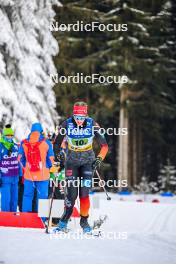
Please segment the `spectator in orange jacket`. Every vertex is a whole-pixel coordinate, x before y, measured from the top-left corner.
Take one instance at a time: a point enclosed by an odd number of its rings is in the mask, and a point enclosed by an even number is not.
[[[32,125],[31,132],[27,139],[23,140],[20,145],[19,154],[18,158],[24,169],[24,190],[22,208],[22,212],[32,212],[32,202],[34,194],[34,190],[37,189],[37,211],[38,209],[38,199],[47,199],[48,197],[49,178],[50,174],[49,171],[54,161],[54,155],[51,142],[44,137],[42,125],[39,123],[35,123]]]

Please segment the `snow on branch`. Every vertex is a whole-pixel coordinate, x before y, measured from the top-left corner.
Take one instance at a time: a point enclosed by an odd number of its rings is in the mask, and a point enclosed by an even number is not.
[[[59,4],[58,0],[33,0],[29,1],[21,0],[17,1],[1,1],[0,12],[0,83],[1,81],[0,105],[1,109],[0,120],[5,123],[10,121],[15,129],[17,138],[22,138],[30,127],[32,122],[40,121],[45,128],[54,128],[54,122],[57,117],[55,109],[56,104],[53,89],[53,84],[50,78],[50,74],[57,73],[53,62],[53,58],[58,52],[58,45],[49,28],[50,21],[54,18],[55,14],[52,8],[53,4]]]

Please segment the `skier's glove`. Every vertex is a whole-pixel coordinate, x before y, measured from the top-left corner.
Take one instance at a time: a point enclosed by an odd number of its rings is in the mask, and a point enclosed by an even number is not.
[[[61,150],[59,153],[58,157],[57,157],[60,162],[60,165],[61,171],[64,167],[66,158],[66,154],[64,150]]]
[[[102,158],[101,157],[97,157],[94,161],[92,165],[93,171],[94,171],[100,168],[102,162]]]
[[[59,154],[59,158],[61,162],[65,162],[66,158],[66,154],[64,150],[61,150]]]
[[[2,185],[2,178],[0,178],[0,188]]]

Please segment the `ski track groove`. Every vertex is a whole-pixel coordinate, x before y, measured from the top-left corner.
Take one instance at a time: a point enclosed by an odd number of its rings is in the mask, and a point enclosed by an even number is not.
[[[166,209],[157,214],[156,215],[151,221],[148,226],[144,229],[144,232],[149,233],[153,232],[153,230],[158,230],[156,231],[161,232],[163,230],[167,223],[169,215],[170,215],[172,210],[174,209],[172,208],[166,208]],[[165,218],[161,216],[166,216]]]

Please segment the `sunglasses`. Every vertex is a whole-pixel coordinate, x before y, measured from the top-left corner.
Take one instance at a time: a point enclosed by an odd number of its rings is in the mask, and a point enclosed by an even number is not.
[[[84,121],[86,117],[84,116],[82,116],[74,115],[74,119],[78,121]]]

